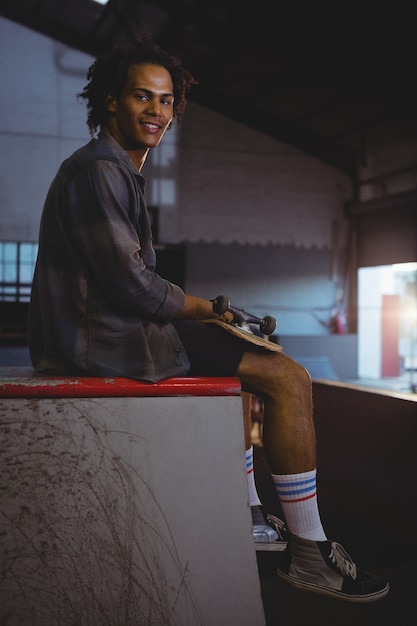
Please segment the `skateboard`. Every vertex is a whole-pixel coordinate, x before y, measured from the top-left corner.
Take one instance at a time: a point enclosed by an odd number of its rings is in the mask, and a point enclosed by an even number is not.
[[[274,352],[278,352],[282,351],[282,347],[274,342],[262,336],[255,334],[249,325],[254,324],[258,325],[260,332],[264,335],[271,335],[274,331],[276,327],[276,320],[271,316],[267,316],[263,318],[259,318],[247,312],[243,309],[236,308],[230,304],[230,300],[221,294],[213,300],[213,311],[219,315],[222,315],[227,312],[231,313],[233,318],[230,322],[219,319],[208,319],[203,321],[208,324],[213,324],[238,337],[248,342]]]

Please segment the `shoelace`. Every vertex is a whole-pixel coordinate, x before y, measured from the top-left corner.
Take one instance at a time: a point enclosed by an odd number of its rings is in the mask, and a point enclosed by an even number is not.
[[[343,575],[349,576],[355,581],[357,574],[356,566],[349,555],[343,547],[339,543],[335,542],[331,542],[331,550],[329,556],[333,564],[337,564],[336,565]]]
[[[279,518],[274,515],[270,514],[267,515],[267,520],[271,526],[277,532],[278,538],[280,541],[284,541],[284,535],[286,531],[285,523]]]

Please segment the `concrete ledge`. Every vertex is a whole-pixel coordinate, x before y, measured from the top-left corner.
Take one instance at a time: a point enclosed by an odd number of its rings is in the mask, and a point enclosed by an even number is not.
[[[236,379],[186,380],[177,379],[152,385],[121,379],[73,379],[28,377],[20,380],[10,372],[1,378],[0,417],[0,470],[2,477],[0,524],[4,576],[0,588],[0,623],[17,623],[21,626],[70,626],[74,624],[182,626],[265,626],[265,621],[248,500],[240,387]],[[94,397],[75,397],[74,388],[82,396],[95,387]]]

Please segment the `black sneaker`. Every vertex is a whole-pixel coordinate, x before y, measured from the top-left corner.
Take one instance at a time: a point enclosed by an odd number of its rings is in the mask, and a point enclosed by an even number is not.
[[[261,510],[258,506],[251,506],[252,518],[252,532],[256,550],[259,551],[284,551],[287,545],[287,541],[285,536],[286,532],[284,522],[275,516],[271,515],[267,515],[266,521]]]
[[[376,576],[358,569],[343,547],[338,543],[330,541],[312,541],[291,535],[278,572],[279,576],[288,583],[298,588],[339,599],[352,602],[373,602],[383,597],[389,592],[389,584]]]

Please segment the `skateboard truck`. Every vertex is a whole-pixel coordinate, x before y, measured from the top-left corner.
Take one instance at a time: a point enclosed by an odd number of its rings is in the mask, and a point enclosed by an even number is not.
[[[245,329],[250,331],[249,324],[255,324],[259,325],[260,331],[266,335],[271,335],[274,331],[276,327],[276,321],[274,317],[270,316],[266,316],[262,318],[257,317],[241,309],[231,306],[229,298],[219,294],[213,301],[213,311],[219,315],[223,315],[224,313],[229,312],[233,315],[233,319],[231,323]]]

